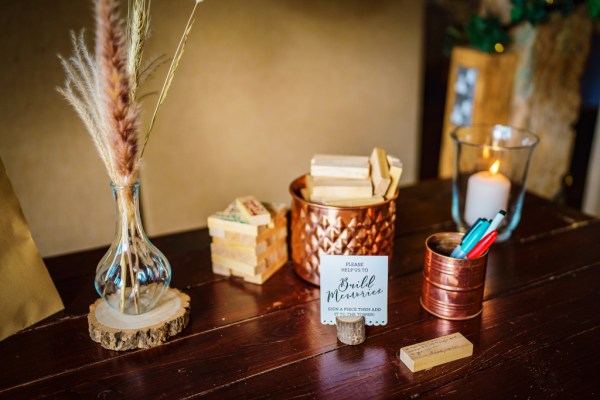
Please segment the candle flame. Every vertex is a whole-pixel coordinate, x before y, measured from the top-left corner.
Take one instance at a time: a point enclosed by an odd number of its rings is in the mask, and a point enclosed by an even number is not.
[[[499,169],[499,164],[500,166],[499,160],[496,160],[489,169],[490,173],[494,174],[494,175],[498,173]]]

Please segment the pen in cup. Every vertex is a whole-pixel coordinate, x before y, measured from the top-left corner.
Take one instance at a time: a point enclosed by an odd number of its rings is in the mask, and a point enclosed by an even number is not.
[[[455,248],[450,257],[459,258],[465,258],[468,253],[481,239],[484,235],[490,225],[490,221],[484,220],[473,228],[469,235],[463,241],[460,245]]]
[[[475,229],[480,226],[480,225],[486,221],[487,220],[483,218],[479,218],[465,233],[460,243],[456,246],[451,254],[451,257],[456,258],[460,258],[458,254],[461,254],[461,245],[466,242],[464,241],[470,240],[471,237]]]
[[[500,210],[496,215],[491,222],[483,218],[479,218],[467,231],[463,237],[460,244],[456,246],[451,255],[451,257],[460,259],[468,257],[469,253],[476,247],[478,247],[479,243],[489,236],[491,232],[495,231],[503,219],[506,215],[506,211]],[[480,254],[482,254],[493,242],[497,235],[497,231],[496,235]],[[485,230],[482,232],[482,226],[485,226]],[[486,243],[481,244],[485,245]]]
[[[493,230],[482,238],[468,253],[466,257],[468,259],[480,257],[493,243],[496,239],[498,234],[497,230]]]
[[[490,225],[484,235],[484,236],[488,235],[491,231],[496,230],[503,219],[506,215],[506,211],[504,210],[500,210],[490,223]]]
[[[475,228],[480,224],[487,220],[484,218],[478,218],[474,224],[466,231],[461,241],[461,245],[465,240],[465,239],[469,237],[471,234],[474,228]]]

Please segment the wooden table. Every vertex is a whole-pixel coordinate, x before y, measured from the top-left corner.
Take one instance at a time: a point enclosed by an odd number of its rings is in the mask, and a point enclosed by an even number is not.
[[[289,263],[262,287],[211,274],[208,231],[200,230],[158,238],[154,242],[171,259],[174,275],[172,285],[187,292],[192,298],[191,324],[172,341],[156,349],[122,352],[105,350],[88,338],[86,315],[89,304],[94,302],[93,271],[104,250],[89,251],[45,260],[66,306],[64,311],[0,343],[0,398],[122,398],[171,399],[204,396],[215,398],[441,398],[565,398],[580,399],[600,396],[600,244],[600,221],[531,195],[526,198],[521,223],[508,242],[494,245],[489,258],[483,314],[469,321],[453,322],[432,317],[419,306],[424,239],[434,232],[453,230],[450,214],[450,184],[446,181],[429,181],[402,190],[398,202],[396,246],[389,279],[389,325],[367,328],[367,341],[360,346],[346,346],[337,341],[334,327],[319,324],[319,289],[299,280]],[[474,343],[474,356],[413,374],[398,359],[400,347],[459,331]]]

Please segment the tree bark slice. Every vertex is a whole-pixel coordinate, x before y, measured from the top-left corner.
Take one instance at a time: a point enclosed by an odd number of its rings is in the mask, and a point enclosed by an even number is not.
[[[337,338],[343,343],[350,345],[357,345],[362,343],[366,340],[365,325],[365,320],[364,316],[353,316],[339,317],[336,317]]]
[[[189,321],[190,297],[176,289],[170,287],[164,294],[154,309],[141,315],[125,315],[112,308],[102,299],[98,299],[94,304],[90,305],[90,312],[88,316],[89,333],[92,340],[99,343],[103,348],[120,351],[141,348],[149,348],[158,346],[164,343],[171,337],[176,335],[186,327]]]

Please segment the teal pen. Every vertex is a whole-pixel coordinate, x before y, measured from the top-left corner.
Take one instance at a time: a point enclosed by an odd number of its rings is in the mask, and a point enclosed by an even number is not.
[[[452,257],[461,259],[466,257],[468,253],[481,239],[488,228],[491,222],[485,220],[473,229],[471,235],[467,239],[463,241],[459,247],[459,252],[455,255],[451,255]],[[454,250],[452,254],[455,254]]]
[[[475,228],[481,223],[486,220],[484,219],[486,218],[478,218],[474,224],[466,231],[461,241],[461,244],[468,238],[474,229]]]
[[[457,245],[451,254],[451,257],[456,258],[461,258],[457,256],[461,253],[461,244],[462,246],[465,241],[469,240],[476,228],[478,228],[482,223],[486,222],[486,218],[479,218],[466,232],[461,241],[459,245]]]

